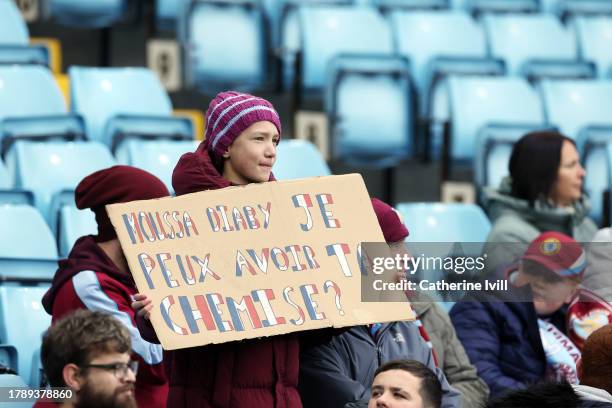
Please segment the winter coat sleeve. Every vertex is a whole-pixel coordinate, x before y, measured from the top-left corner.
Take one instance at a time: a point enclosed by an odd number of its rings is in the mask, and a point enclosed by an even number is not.
[[[324,344],[309,348],[301,353],[300,362],[300,369],[299,388],[304,408],[330,408],[343,407],[346,403],[369,398],[369,389],[351,378],[347,358],[343,357],[336,347],[334,340]]]
[[[521,389],[528,386],[505,375],[500,368],[500,347],[499,328],[486,303],[476,302],[458,302],[451,311],[450,315],[458,336],[464,347],[470,360],[476,367],[479,374],[489,387],[492,395],[499,395],[508,389]]]
[[[471,364],[463,346],[457,336],[449,316],[439,305],[433,302],[426,312],[419,317],[430,336],[433,347],[440,359],[439,363],[449,383],[462,394],[462,407],[476,407],[484,404],[488,398],[489,392],[488,386],[478,375],[476,368]]]

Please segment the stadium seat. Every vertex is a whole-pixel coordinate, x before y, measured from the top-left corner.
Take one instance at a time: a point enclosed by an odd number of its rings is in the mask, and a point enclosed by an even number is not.
[[[51,278],[56,267],[55,262],[57,258],[57,249],[54,238],[48,226],[39,212],[34,207],[27,205],[1,205],[0,210],[0,230],[4,233],[0,234],[0,259],[2,263],[0,274],[4,276],[8,275],[26,278]],[[50,275],[48,269],[45,273],[44,262],[40,262],[42,266],[21,269],[18,271],[13,269],[9,260],[23,261],[28,260],[34,260],[51,261],[53,268]]]
[[[170,191],[173,191],[172,186],[172,172],[179,158],[185,153],[194,151],[200,142],[192,140],[186,141],[171,141],[165,140],[151,141],[129,140],[124,143],[116,156],[118,163],[134,166],[145,170],[159,177],[166,185]]]
[[[484,32],[481,26],[474,21],[469,15],[461,11],[416,11],[410,12],[400,11],[391,13],[390,18],[393,31],[395,48],[397,53],[406,57],[410,60],[413,76],[418,92],[420,103],[419,111],[422,117],[427,117],[429,113],[429,96],[436,83],[446,75],[503,74],[505,69],[502,62],[488,57]]]
[[[74,205],[62,205],[59,211],[58,228],[58,234],[59,253],[61,257],[67,257],[75,242],[80,237],[86,235],[93,235],[97,234],[97,225],[94,214],[89,210],[80,210]]]
[[[408,63],[404,57],[379,57],[375,58],[343,55],[333,58],[330,65],[328,83],[326,90],[326,111],[330,120],[331,150],[333,159],[360,166],[371,166],[381,168],[393,167],[413,154],[414,103],[411,94],[411,84]]]
[[[588,137],[589,127],[612,126],[612,80],[601,81],[575,80],[556,81],[548,80],[541,83],[541,91],[548,123],[559,128],[560,131],[577,142],[580,151],[582,151],[582,146]]]
[[[571,19],[572,17],[587,16],[608,15],[612,14],[612,3],[608,0],[541,0],[542,4],[542,11],[559,16],[563,20]]]
[[[583,163],[586,173],[584,180],[584,189],[590,198],[591,208],[590,216],[600,225],[606,226],[610,224],[612,213],[608,195],[608,201],[606,202],[606,194],[612,193],[612,128],[598,130],[598,132],[592,131],[591,136],[585,144],[583,156]]]
[[[5,153],[12,141],[22,138],[47,139],[55,138],[68,139],[78,139],[83,137],[84,126],[81,118],[76,115],[68,114],[62,94],[49,70],[42,66],[14,66],[0,66],[0,140],[2,144],[2,152]]]
[[[594,17],[578,17],[574,19],[575,26],[579,44],[579,48],[582,59],[596,62],[598,75],[601,79],[612,75],[612,17],[608,16],[596,16]]]
[[[302,58],[301,85],[303,90],[322,91],[327,82],[327,75],[329,66],[332,59],[340,54],[390,56],[394,54],[390,28],[386,20],[372,7],[316,6],[300,9],[299,16],[302,38]]]
[[[409,240],[416,242],[463,242],[484,243],[491,228],[491,223],[482,209],[475,204],[414,203],[401,203],[396,206],[397,211],[402,215],[404,223],[410,232]]]
[[[208,93],[212,93],[230,88],[241,90],[250,90],[262,87],[265,83],[267,70],[266,64],[267,56],[264,16],[262,5],[258,0],[222,0],[213,2],[191,2],[188,7],[185,21],[181,20],[181,42],[185,45],[184,64],[187,84]],[[228,35],[228,30],[231,26],[231,35]]]
[[[505,13],[530,13],[539,11],[540,8],[538,0],[451,0],[452,8],[464,10],[472,14],[478,15],[482,14]]]
[[[475,151],[480,144],[479,137],[485,130],[489,138],[496,128],[500,130],[503,138],[507,138],[509,131],[513,129],[517,130],[516,136],[522,135],[525,129],[535,129],[544,127],[544,116],[540,100],[534,89],[523,79],[510,77],[450,77],[446,89],[450,103],[449,112],[434,112],[434,118],[438,121],[450,119],[450,160],[471,162],[474,158]]]
[[[485,28],[489,41],[489,48],[492,56],[505,60],[509,74],[523,76],[535,79],[546,77],[553,78],[580,78],[591,77],[595,74],[593,65],[585,62],[578,61],[578,54],[576,40],[572,32],[564,27],[554,16],[538,14],[522,15],[511,15],[488,15],[483,18]]]
[[[15,374],[8,374],[0,374],[0,387],[8,389],[23,388],[28,386],[21,377]],[[30,408],[33,406],[34,402],[0,402],[0,408]]]
[[[313,144],[309,141],[292,139],[294,140],[281,140],[277,148],[277,159],[273,169],[273,174],[277,180],[287,180],[292,179],[331,175],[331,171],[321,154]]]
[[[104,143],[114,151],[124,140],[132,138],[145,139],[171,138],[184,140],[192,139],[192,124],[188,119],[173,117],[171,101],[156,75],[146,68],[99,68],[71,67],[69,71],[71,91],[72,110],[84,116],[88,138],[92,140]]]
[[[0,160],[0,189],[8,189],[13,186],[8,173],[8,172],[4,164]]]
[[[100,28],[110,26],[122,19],[128,7],[128,0],[89,0],[85,1],[77,0],[47,0],[45,14],[57,22],[67,26],[86,28]]]
[[[174,30],[177,26],[178,21],[183,10],[182,9],[188,1],[186,0],[155,0],[155,14],[156,26],[158,29],[169,30]]]
[[[402,10],[400,9],[408,10],[431,9],[448,9],[450,4],[449,0],[369,0],[372,4],[384,13],[395,10]]]
[[[14,2],[9,0],[2,0],[0,3],[0,64],[37,64],[48,65],[49,56],[46,48],[38,45],[32,46],[29,43],[29,35],[27,27],[21,15]]]
[[[49,326],[51,322],[51,316],[42,308],[41,299],[49,287],[49,283],[31,284],[24,285],[14,282],[3,282],[0,286],[0,342],[16,346],[18,358],[18,374],[31,387],[39,387],[40,378],[32,374],[32,365],[37,363],[42,334]]]
[[[98,170],[115,165],[114,159],[106,147],[100,143],[92,142],[54,142],[42,143],[23,141],[16,142],[6,156],[7,165],[15,175],[15,187],[27,189],[34,192],[36,206],[47,221],[54,232],[57,227],[57,212],[60,208],[53,208],[52,204],[54,195],[61,193],[64,189],[74,189],[84,177]]]

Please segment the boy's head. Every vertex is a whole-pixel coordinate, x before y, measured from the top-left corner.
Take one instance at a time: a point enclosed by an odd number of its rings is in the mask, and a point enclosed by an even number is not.
[[[531,243],[521,259],[519,266],[518,284],[530,284],[533,292],[535,309],[539,315],[547,315],[553,313],[570,301],[582,279],[586,265],[586,257],[585,252],[581,245],[570,237],[561,233],[552,231],[542,233]]]
[[[281,133],[281,122],[278,114],[270,102],[260,97],[233,91],[219,93],[211,102],[206,113],[206,131],[204,145],[208,151],[216,167],[222,172],[224,177],[234,184],[241,184],[268,181],[276,158],[276,146],[279,142]]]

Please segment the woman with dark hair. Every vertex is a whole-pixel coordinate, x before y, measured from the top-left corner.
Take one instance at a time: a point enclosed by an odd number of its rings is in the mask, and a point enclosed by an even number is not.
[[[488,256],[487,270],[491,271],[510,263],[524,251],[528,244],[543,231],[556,231],[564,233],[579,242],[590,242],[597,230],[593,221],[587,217],[590,208],[587,197],[581,192],[585,171],[579,160],[579,155],[573,140],[557,132],[541,131],[530,133],[524,136],[514,145],[509,164],[510,176],[505,178],[497,190],[485,189],[485,207],[493,224],[484,249]],[[495,243],[517,243],[514,245],[495,245]]]

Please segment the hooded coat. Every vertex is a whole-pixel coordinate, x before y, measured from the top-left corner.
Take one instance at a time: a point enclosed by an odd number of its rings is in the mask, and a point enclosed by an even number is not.
[[[162,361],[163,353],[161,346],[144,340],[137,329],[133,311],[131,307],[131,298],[137,291],[131,275],[120,272],[112,261],[96,243],[93,236],[85,236],[76,241],[67,259],[60,261],[51,286],[43,298],[42,303],[46,311],[52,315],[52,323],[77,309],[86,309],[105,312],[114,316],[128,328],[131,336],[133,356],[139,363],[139,369],[136,378],[135,394],[138,405],[142,407],[161,408],[166,407],[168,385]]]
[[[169,375],[170,387],[167,407],[178,408],[235,408],[239,407],[260,408],[301,408],[302,404],[297,388],[299,364],[299,343],[297,335],[289,334],[259,339],[247,340],[167,351],[164,356]],[[173,187],[178,195],[227,187],[231,185],[214,166],[208,153],[202,143],[196,151],[184,154],[180,159],[173,173]],[[139,328],[145,337],[152,341],[158,341],[149,322],[139,318]]]
[[[565,234],[580,242],[590,242],[597,231],[596,224],[587,216],[591,206],[585,194],[570,207],[564,208],[556,207],[549,203],[539,200],[530,205],[528,201],[512,196],[511,191],[512,182],[510,177],[506,177],[502,182],[499,189],[484,189],[484,206],[492,223],[492,228],[488,236],[484,251],[488,257],[486,265],[487,272],[495,271],[500,267],[507,266],[524,253],[529,243],[541,233],[547,231],[557,231]],[[498,246],[494,243],[516,243],[512,245]]]

